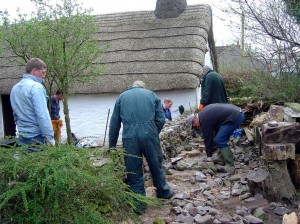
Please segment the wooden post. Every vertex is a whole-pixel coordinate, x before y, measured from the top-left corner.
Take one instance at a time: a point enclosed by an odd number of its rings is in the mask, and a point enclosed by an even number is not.
[[[106,134],[107,130],[108,124],[110,112],[110,109],[108,109],[108,112],[106,125],[104,139],[103,144],[103,148],[105,145]]]

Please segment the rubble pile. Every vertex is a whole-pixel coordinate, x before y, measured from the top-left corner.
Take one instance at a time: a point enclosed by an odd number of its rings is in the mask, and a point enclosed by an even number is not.
[[[145,214],[140,217],[144,223],[162,223],[177,224],[181,223],[192,224],[211,224],[226,223],[235,224],[266,223],[273,224],[282,223],[297,224],[299,215],[299,202],[290,203],[270,201],[261,194],[250,191],[247,175],[252,171],[258,171],[263,163],[258,146],[250,144],[245,133],[239,141],[231,139],[230,143],[235,159],[235,166],[236,170],[234,174],[230,175],[224,172],[221,165],[215,163],[211,158],[207,158],[205,152],[205,146],[201,137],[193,135],[189,127],[186,126],[186,117],[183,116],[176,120],[166,124],[161,134],[161,143],[165,157],[164,166],[166,170],[167,178],[169,184],[176,194],[172,199],[163,202],[163,208],[148,208]],[[150,178],[147,178],[146,185],[147,196],[155,197],[155,191]]]
[[[180,118],[173,121],[167,121],[163,129],[160,134],[161,144],[162,149],[164,153],[164,158],[168,161],[172,158],[174,157],[186,148],[188,148],[191,146],[185,146],[189,144],[189,140],[193,134],[191,128],[187,126],[185,117],[180,117]]]

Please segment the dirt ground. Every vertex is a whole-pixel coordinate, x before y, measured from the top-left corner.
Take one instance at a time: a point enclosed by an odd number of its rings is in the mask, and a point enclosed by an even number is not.
[[[276,215],[273,210],[269,208],[271,202],[263,198],[247,204],[239,199],[239,197],[232,197],[229,199],[219,203],[215,208],[223,214],[233,214],[238,208],[243,206],[248,208],[252,208],[263,207],[266,214],[266,219],[264,220],[264,224],[282,224],[282,216]],[[182,171],[173,170],[173,174],[167,176],[167,180],[171,188],[176,192],[192,192],[199,187],[195,184],[191,184],[190,179],[195,171],[190,170]],[[162,208],[148,207],[146,210],[145,214],[141,215],[140,217],[145,224],[152,224],[154,219],[157,217],[161,217],[168,220],[174,220],[176,215],[169,211],[173,207],[170,200],[162,203]],[[151,196],[155,195],[154,187],[147,187],[147,195]],[[299,209],[291,206],[285,205],[285,207],[290,209],[291,211],[295,211],[298,216]],[[201,195],[197,195],[197,200],[205,200],[205,198]],[[238,170],[238,172],[243,172],[242,170]],[[226,224],[232,224],[230,223],[223,223]]]

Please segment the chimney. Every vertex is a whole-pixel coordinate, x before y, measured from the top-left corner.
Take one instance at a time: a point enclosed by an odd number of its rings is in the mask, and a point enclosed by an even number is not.
[[[170,18],[174,18],[179,16],[185,9],[187,5],[187,1],[185,0],[157,0],[156,4],[156,8],[154,12],[156,17],[160,19]]]

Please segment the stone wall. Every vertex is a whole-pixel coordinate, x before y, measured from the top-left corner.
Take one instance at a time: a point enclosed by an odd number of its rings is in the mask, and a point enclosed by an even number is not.
[[[172,158],[176,157],[176,155],[181,153],[184,149],[188,151],[192,147],[189,143],[189,141],[192,137],[193,133],[191,129],[186,123],[186,116],[181,116],[176,119],[177,120],[171,121],[167,121],[163,129],[160,134],[161,144],[164,155],[164,158],[168,160]]]

